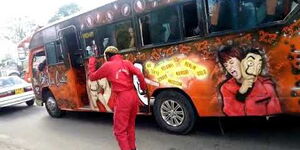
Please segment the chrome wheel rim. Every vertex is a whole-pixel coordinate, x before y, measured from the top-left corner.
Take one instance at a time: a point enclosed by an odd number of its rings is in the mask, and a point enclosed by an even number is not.
[[[161,115],[164,121],[169,125],[175,127],[180,126],[183,122],[185,118],[185,115],[182,106],[180,104],[173,100],[167,100],[163,102],[160,109]]]
[[[49,97],[47,101],[47,105],[48,109],[52,112],[56,111],[57,107],[55,99],[53,97]]]

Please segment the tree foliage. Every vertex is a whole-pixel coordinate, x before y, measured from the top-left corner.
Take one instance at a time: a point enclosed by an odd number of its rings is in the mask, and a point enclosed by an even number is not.
[[[67,16],[69,16],[75,13],[80,11],[80,9],[78,5],[74,3],[69,3],[71,4],[67,4],[60,7],[56,13],[48,22],[49,23],[59,20]]]
[[[6,29],[7,29],[5,33],[2,33],[1,38],[4,38],[11,41],[16,44],[20,42],[23,39],[31,34],[36,29],[37,25],[34,20],[28,17],[28,16],[25,16],[21,17],[17,17],[10,20],[6,25]]]

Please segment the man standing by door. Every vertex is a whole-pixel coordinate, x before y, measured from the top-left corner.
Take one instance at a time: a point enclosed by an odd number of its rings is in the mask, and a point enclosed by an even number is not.
[[[137,76],[142,90],[146,92],[146,85],[145,80],[143,75],[138,68],[134,67],[130,61],[123,60],[122,56],[118,54],[118,49],[113,46],[109,46],[104,50],[104,55],[106,62],[96,71],[96,58],[92,56],[89,60],[89,66],[88,64],[89,72],[89,77],[91,81],[98,80],[102,78],[106,78],[111,83],[112,87],[112,91],[117,94],[117,98],[115,102],[114,113],[114,125],[113,130],[121,150],[136,150],[135,139],[135,123],[136,115],[138,111],[138,106],[139,100],[133,84],[133,75]]]

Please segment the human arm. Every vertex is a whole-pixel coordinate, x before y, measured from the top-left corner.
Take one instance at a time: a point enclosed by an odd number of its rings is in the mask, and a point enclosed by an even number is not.
[[[108,71],[106,63],[104,63],[97,71],[96,66],[96,58],[94,57],[90,57],[89,60],[88,68],[89,72],[88,71],[89,79],[92,81],[98,80],[107,76],[108,72]]]

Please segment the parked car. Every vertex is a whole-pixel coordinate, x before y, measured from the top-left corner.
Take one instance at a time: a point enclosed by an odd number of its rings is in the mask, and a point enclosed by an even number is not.
[[[20,72],[19,72],[16,70],[12,70],[4,69],[0,68],[1,69],[0,73],[0,77],[5,76],[21,76]]]
[[[19,104],[24,102],[29,106],[33,105],[34,103],[34,96],[35,98],[31,84],[28,83],[19,77],[17,76],[9,76],[7,77],[0,77],[0,108],[3,107]]]

